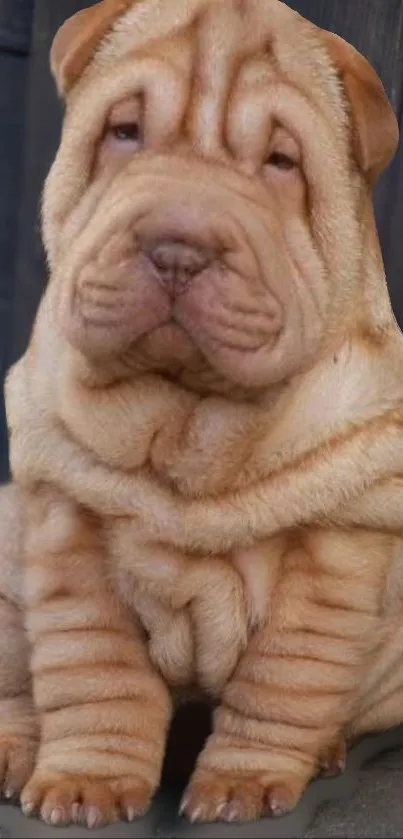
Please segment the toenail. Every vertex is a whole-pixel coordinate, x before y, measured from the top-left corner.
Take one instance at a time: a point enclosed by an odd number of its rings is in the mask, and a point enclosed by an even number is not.
[[[95,827],[98,821],[99,817],[99,811],[94,807],[90,807],[87,814],[87,820],[86,818],[88,828],[91,829]]]

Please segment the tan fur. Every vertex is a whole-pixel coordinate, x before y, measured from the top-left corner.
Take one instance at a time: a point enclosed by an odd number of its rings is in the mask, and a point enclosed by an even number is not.
[[[397,147],[397,124],[380,81],[364,59],[347,44],[309,24],[277,0],[103,1],[65,24],[54,43],[51,66],[67,104],[62,141],[43,194],[43,230],[51,274],[26,354],[8,374],[6,393],[14,487],[4,490],[4,534],[19,522],[15,543],[4,542],[2,620],[8,648],[0,653],[0,702],[6,702],[0,735],[0,783],[17,793],[28,779],[37,740],[26,661],[29,656],[40,738],[35,770],[22,792],[22,806],[52,824],[82,821],[91,826],[143,812],[158,785],[173,697],[200,688],[218,702],[213,733],[200,757],[182,806],[191,820],[242,820],[292,809],[318,768],[342,762],[342,740],[401,721],[403,472],[402,342],[391,311],[369,190]],[[184,244],[209,255],[207,267],[178,288],[178,272],[168,282],[150,267],[149,248],[159,240]],[[140,140],[123,147],[112,126],[135,122]],[[292,160],[288,169],[278,165],[278,154]]]
[[[84,9],[66,21],[64,25],[60,28],[52,44],[51,57],[51,67],[61,94],[66,95],[69,90],[79,78],[85,69],[100,41],[106,34],[117,18],[133,5],[133,0],[105,0],[93,7]]]
[[[1,542],[0,554],[1,572],[0,599],[0,620],[2,640],[0,647],[0,771],[3,795],[7,798],[13,798],[29,779],[33,770],[38,741],[38,727],[32,699],[32,688],[29,667],[29,643],[24,628],[22,585],[21,550],[25,517],[21,496],[17,487],[11,485],[0,490],[0,500],[1,518],[0,522]]]

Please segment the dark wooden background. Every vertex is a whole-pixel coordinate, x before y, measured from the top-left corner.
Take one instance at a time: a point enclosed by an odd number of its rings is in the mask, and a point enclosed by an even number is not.
[[[85,6],[91,5],[90,0],[0,0],[0,374],[2,379],[7,368],[25,349],[35,313],[46,279],[46,273],[38,231],[39,223],[38,203],[43,181],[57,146],[60,127],[61,110],[48,69],[48,56],[52,37],[63,20]],[[290,5],[319,25],[338,33],[351,42],[367,56],[383,80],[402,127],[403,121],[403,0],[288,0]],[[403,141],[402,149],[376,189],[375,198],[378,224],[394,312],[403,328]],[[7,476],[7,447],[3,402],[0,398],[0,480]]]

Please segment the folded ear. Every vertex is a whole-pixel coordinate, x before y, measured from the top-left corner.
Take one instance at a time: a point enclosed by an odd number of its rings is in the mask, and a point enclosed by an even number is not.
[[[351,45],[335,34],[322,30],[326,45],[339,74],[351,107],[353,135],[353,149],[357,163],[372,186],[381,173],[391,161],[396,151],[399,140],[399,130],[397,120],[381,81],[369,62]]]
[[[97,46],[116,20],[131,7],[136,0],[103,0],[92,7],[83,9],[65,22],[55,36],[51,50],[51,67],[60,94],[65,96],[80,76],[93,56]]]

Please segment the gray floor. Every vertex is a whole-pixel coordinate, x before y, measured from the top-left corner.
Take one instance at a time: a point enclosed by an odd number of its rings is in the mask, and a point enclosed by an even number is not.
[[[180,784],[166,781],[147,818],[132,825],[118,824],[102,830],[89,832],[82,828],[58,829],[49,828],[35,820],[26,820],[17,808],[0,805],[0,839],[32,837],[50,838],[55,837],[77,839],[84,837],[115,839],[126,837],[141,839],[165,838],[176,839],[265,839],[319,839],[328,837],[334,839],[390,839],[403,836],[403,726],[385,734],[366,739],[350,753],[346,775],[337,779],[321,780],[311,785],[297,811],[286,818],[239,826],[229,825],[191,825],[176,816],[181,790]]]
[[[319,810],[312,826],[305,834],[306,839],[321,839],[325,837],[332,839],[390,839],[394,837],[403,837],[403,749],[399,749],[374,759],[360,770],[357,789],[351,798],[322,806]]]

